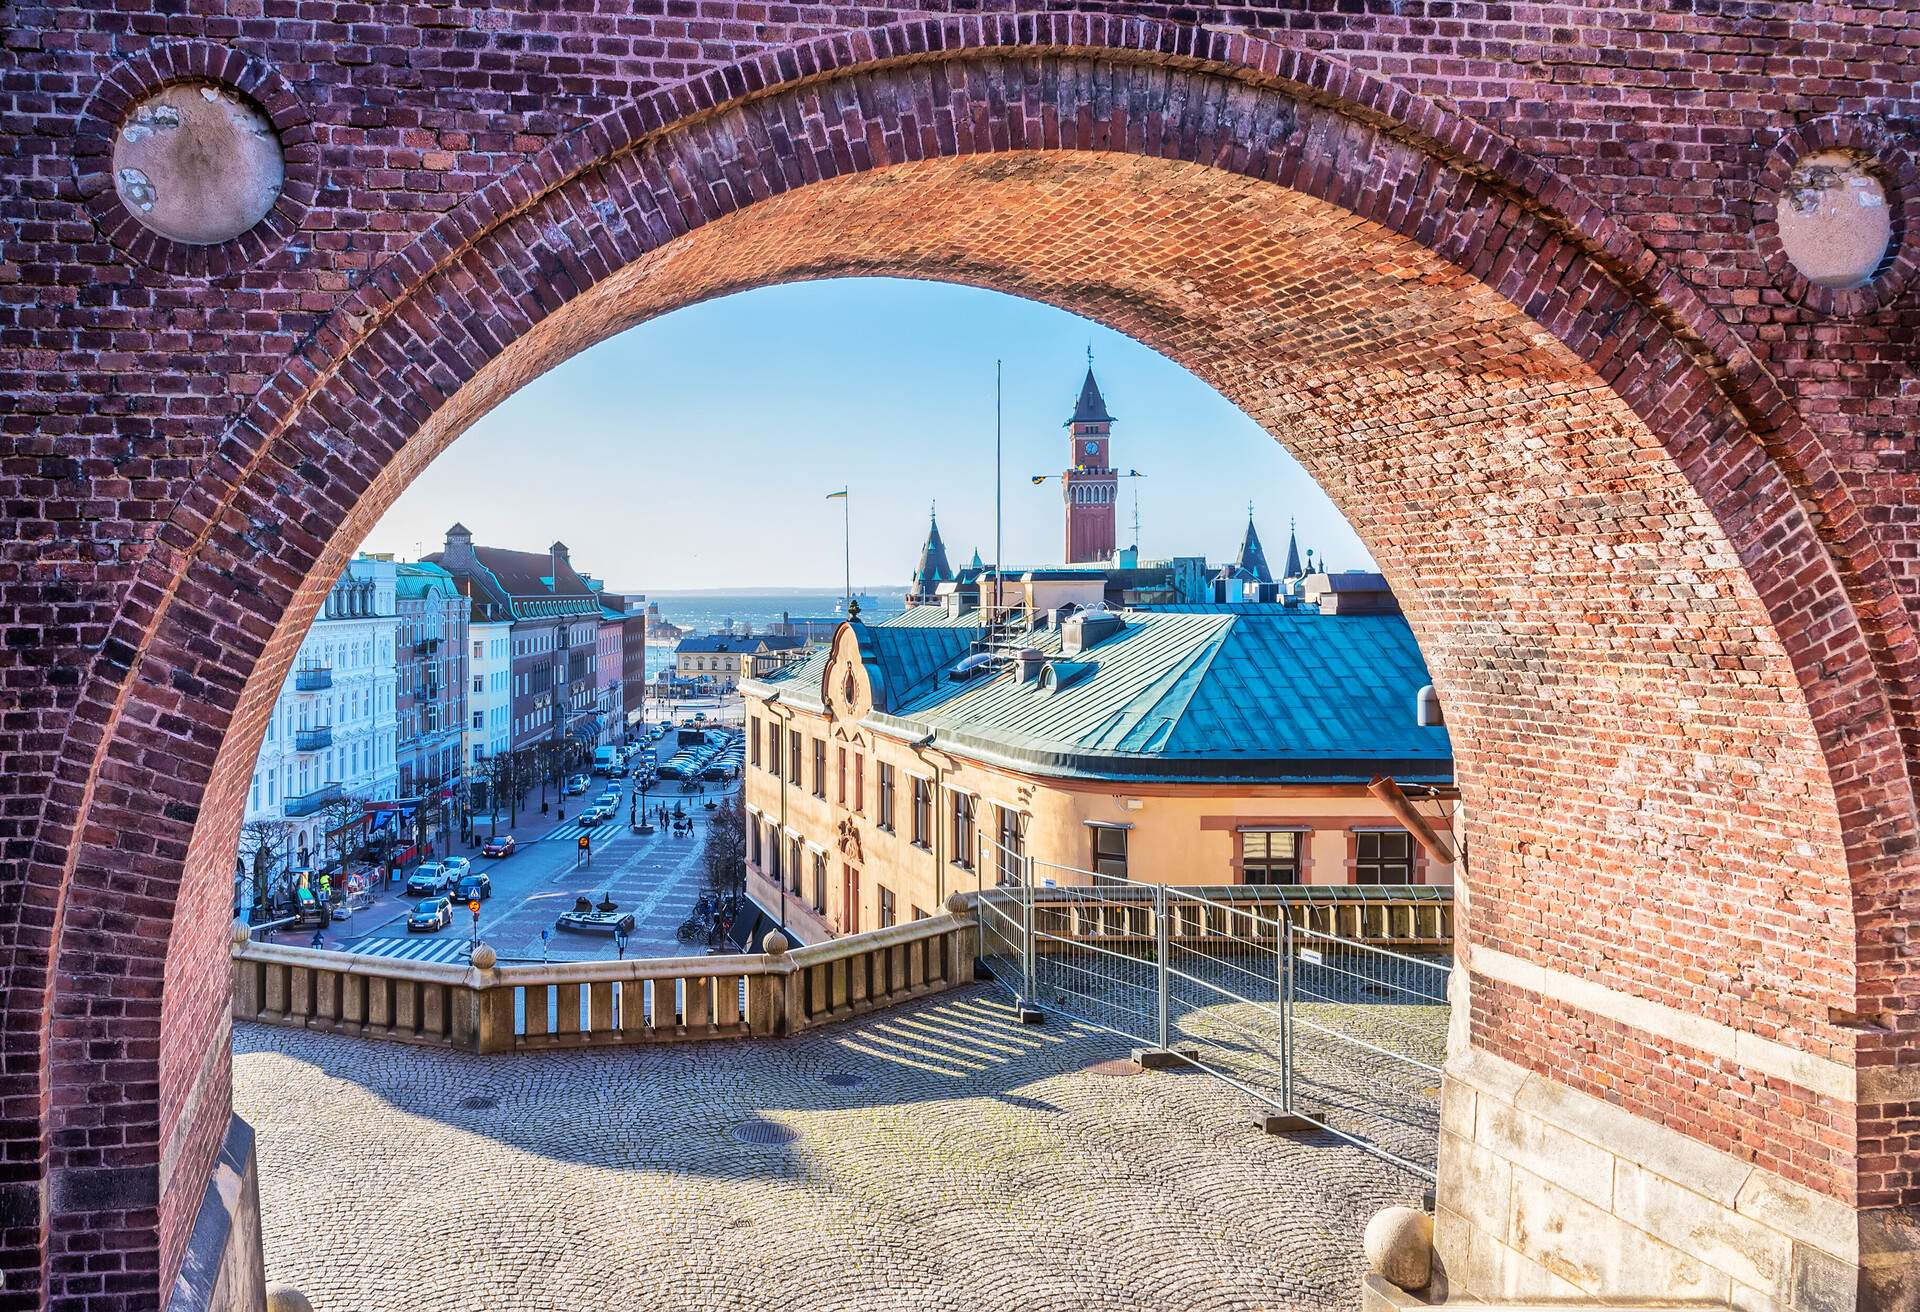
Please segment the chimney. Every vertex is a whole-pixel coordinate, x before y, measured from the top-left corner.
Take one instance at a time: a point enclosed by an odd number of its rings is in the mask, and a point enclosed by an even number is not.
[[[471,568],[474,558],[472,533],[463,525],[457,522],[445,533],[442,564],[451,572],[462,572]]]
[[[550,546],[550,576],[554,581],[554,585],[557,589],[560,576],[560,568],[562,564],[570,564],[568,549],[563,542],[557,541]]]
[[[1043,653],[1035,648],[1029,647],[1021,650],[1016,657],[1016,681],[1023,684],[1038,682],[1044,663]]]
[[[1444,716],[1436,691],[1431,684],[1421,687],[1416,694],[1416,724],[1421,727],[1435,727],[1445,725]]]

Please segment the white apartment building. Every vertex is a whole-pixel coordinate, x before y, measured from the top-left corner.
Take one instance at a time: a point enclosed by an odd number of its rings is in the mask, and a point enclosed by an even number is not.
[[[480,786],[485,774],[483,764],[488,758],[509,752],[512,747],[512,620],[469,621],[469,652],[468,723],[466,735],[466,778],[475,785],[475,804],[480,803]]]
[[[380,801],[394,799],[398,786],[396,692],[396,575],[393,561],[362,558],[353,560],[331,590],[300,649],[280,696],[254,768],[245,821],[285,821],[292,827],[287,848],[293,866],[319,863],[329,851],[329,803],[335,800]]]

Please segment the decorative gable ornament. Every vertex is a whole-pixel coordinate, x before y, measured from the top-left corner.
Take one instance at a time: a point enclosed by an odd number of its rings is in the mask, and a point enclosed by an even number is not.
[[[855,822],[850,818],[843,818],[837,825],[837,849],[843,859],[857,865],[864,864],[859,830]]]

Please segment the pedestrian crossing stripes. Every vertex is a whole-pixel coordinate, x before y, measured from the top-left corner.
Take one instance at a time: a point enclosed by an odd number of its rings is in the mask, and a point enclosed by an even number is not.
[[[422,937],[365,939],[354,943],[344,950],[359,954],[433,963],[467,964],[472,944],[466,935],[436,936]]]
[[[540,841],[559,841],[576,842],[580,834],[585,833],[592,835],[596,843],[603,837],[610,837],[624,830],[625,826],[624,821],[607,820],[591,826],[584,825],[577,821],[569,821],[543,836]]]

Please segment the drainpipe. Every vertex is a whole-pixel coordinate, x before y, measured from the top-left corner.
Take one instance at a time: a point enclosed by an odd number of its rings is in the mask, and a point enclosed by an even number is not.
[[[942,822],[941,803],[944,787],[944,770],[937,761],[929,760],[924,751],[934,742],[935,733],[930,731],[909,745],[919,759],[929,764],[933,772],[932,790],[929,802],[930,810],[929,821],[932,831],[931,849],[935,860],[937,893],[935,915],[945,909],[943,844],[945,827]]]
[[[1434,830],[1428,820],[1417,811],[1413,803],[1391,777],[1381,776],[1373,779],[1368,786],[1368,791],[1405,825],[1407,829],[1436,862],[1451,865],[1455,859],[1451,845]]]
[[[780,797],[780,830],[777,840],[781,847],[774,853],[775,863],[781,872],[777,881],[779,896],[779,925],[782,932],[786,931],[786,885],[788,874],[781,859],[783,849],[790,857],[790,846],[787,834],[787,780],[789,763],[785,759],[785,752],[779,752],[782,767],[779,773]],[[777,722],[775,732],[782,736],[775,746],[776,750],[789,746],[786,735],[792,715],[791,708],[786,708],[787,719]],[[768,697],[763,704],[771,715],[780,699],[780,693],[776,692]],[[744,782],[742,792],[744,800]]]

